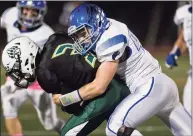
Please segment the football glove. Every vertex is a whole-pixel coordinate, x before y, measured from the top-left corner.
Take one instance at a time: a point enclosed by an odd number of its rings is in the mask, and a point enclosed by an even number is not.
[[[171,68],[176,67],[178,66],[177,61],[178,58],[181,54],[181,52],[179,48],[177,48],[173,51],[172,52],[174,53],[171,53],[167,56],[165,64],[167,68]]]

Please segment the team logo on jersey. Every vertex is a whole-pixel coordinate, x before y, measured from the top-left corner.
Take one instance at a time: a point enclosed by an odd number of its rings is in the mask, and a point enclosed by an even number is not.
[[[17,57],[21,55],[20,47],[19,49],[17,46],[12,46],[14,47],[9,48],[7,51],[8,56],[13,59],[15,58],[15,59],[19,58]]]
[[[66,53],[66,50],[69,50],[67,49],[71,50],[70,56],[71,55],[79,54],[73,49],[73,45],[70,43],[64,43],[66,44],[62,44],[58,45],[54,52],[52,56],[52,59],[56,57],[60,56]]]

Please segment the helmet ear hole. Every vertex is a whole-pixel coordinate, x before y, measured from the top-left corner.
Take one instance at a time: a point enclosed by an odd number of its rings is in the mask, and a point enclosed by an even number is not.
[[[99,26],[100,28],[102,23],[100,19],[99,24]]]
[[[28,65],[29,61],[28,58],[25,63],[25,66]]]
[[[35,67],[35,65],[33,64],[31,64],[31,68],[34,69]]]

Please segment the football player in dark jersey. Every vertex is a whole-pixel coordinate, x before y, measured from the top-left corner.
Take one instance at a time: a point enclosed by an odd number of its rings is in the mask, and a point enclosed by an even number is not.
[[[40,85],[47,93],[58,94],[66,94],[73,91],[86,84],[92,81],[95,77],[96,71],[100,64],[92,53],[88,53],[84,56],[79,55],[73,48],[72,45],[73,41],[66,34],[62,33],[56,33],[51,35],[48,40],[44,46],[43,50],[40,50],[29,38],[25,37],[20,37],[16,38],[9,42],[3,51],[2,58],[2,62],[7,74],[15,81],[15,85],[25,88],[26,87],[37,78]],[[118,103],[128,95],[128,88],[124,85],[119,82],[119,80],[114,79],[110,84],[107,89],[106,93],[101,96],[89,101],[84,101],[77,103],[64,107],[61,105],[62,110],[68,113],[73,114],[66,124],[63,128],[61,134],[62,136],[69,135],[86,136],[99,126],[102,122],[108,118]],[[63,101],[61,98],[61,103]]]

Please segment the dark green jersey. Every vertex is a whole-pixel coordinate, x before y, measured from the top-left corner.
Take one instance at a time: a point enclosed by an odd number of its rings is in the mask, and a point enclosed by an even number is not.
[[[97,60],[97,58],[92,54],[91,53],[84,56],[83,56],[79,54],[74,50],[72,46],[73,42],[66,34],[61,33],[58,33],[51,35],[45,45],[41,53],[37,56],[36,61],[36,71],[37,79],[40,85],[47,93],[51,93],[53,94],[57,93],[64,94],[68,93],[80,88],[81,87],[88,83],[92,82],[95,78],[96,72],[100,64]],[[83,105],[84,106],[80,106],[80,103],[73,104],[64,108],[63,106],[62,109],[63,109],[69,113],[73,113],[74,114],[80,112],[83,107],[87,105],[90,101],[86,101]],[[116,87],[115,86],[114,84],[110,83],[105,93],[102,95],[94,99],[95,100],[99,98],[106,97],[106,93],[110,90],[111,90]],[[116,102],[115,97],[121,98],[117,96],[123,95],[122,94],[121,90],[115,89],[118,94],[114,93],[116,96],[110,100]],[[111,102],[111,104],[115,104],[113,103]],[[106,101],[109,101],[109,97],[108,100]]]
[[[100,64],[97,60],[95,56],[91,54],[91,53],[84,56],[79,55],[72,47],[73,41],[63,33],[57,33],[50,36],[48,40],[44,46],[43,50],[39,56],[37,57],[37,61],[36,66],[37,64],[36,72],[38,81],[40,85],[46,92],[51,93],[60,93],[65,94],[74,90],[78,89],[84,85],[90,82],[94,79],[97,69],[98,68]]]
[[[91,54],[88,54],[84,56],[79,55],[72,47],[73,42],[66,34],[58,33],[50,36],[48,40],[44,46],[43,51],[37,56],[36,61],[36,71],[37,79],[41,87],[47,92],[52,94],[57,93],[65,94],[80,88],[81,87],[86,84],[93,81],[95,77],[97,69],[100,64],[97,60],[95,56]],[[91,100],[87,101],[80,107],[80,102],[66,107],[62,107],[66,112],[74,114],[68,121],[62,130],[61,136],[63,136],[71,130],[77,126],[82,124],[88,122],[84,127],[79,129],[77,136],[83,136],[87,135],[99,126],[103,121],[107,119],[114,109],[118,103],[120,103],[129,93],[128,88],[123,84],[113,79],[104,94],[97,97]]]
[[[36,71],[37,79],[41,87],[48,93],[57,94],[57,93],[61,94],[65,94],[73,91],[77,89],[94,80],[97,69],[98,68],[100,64],[97,60],[95,56],[92,54],[88,54],[84,56],[79,55],[73,48],[72,46],[73,42],[66,34],[62,33],[56,33],[52,35],[51,35],[48,40],[45,44],[43,50],[37,55],[36,62]],[[75,104],[73,104],[66,107],[62,107],[62,110],[64,110],[69,113],[73,113],[74,114],[78,112],[82,109],[82,105],[81,107],[79,102]]]

